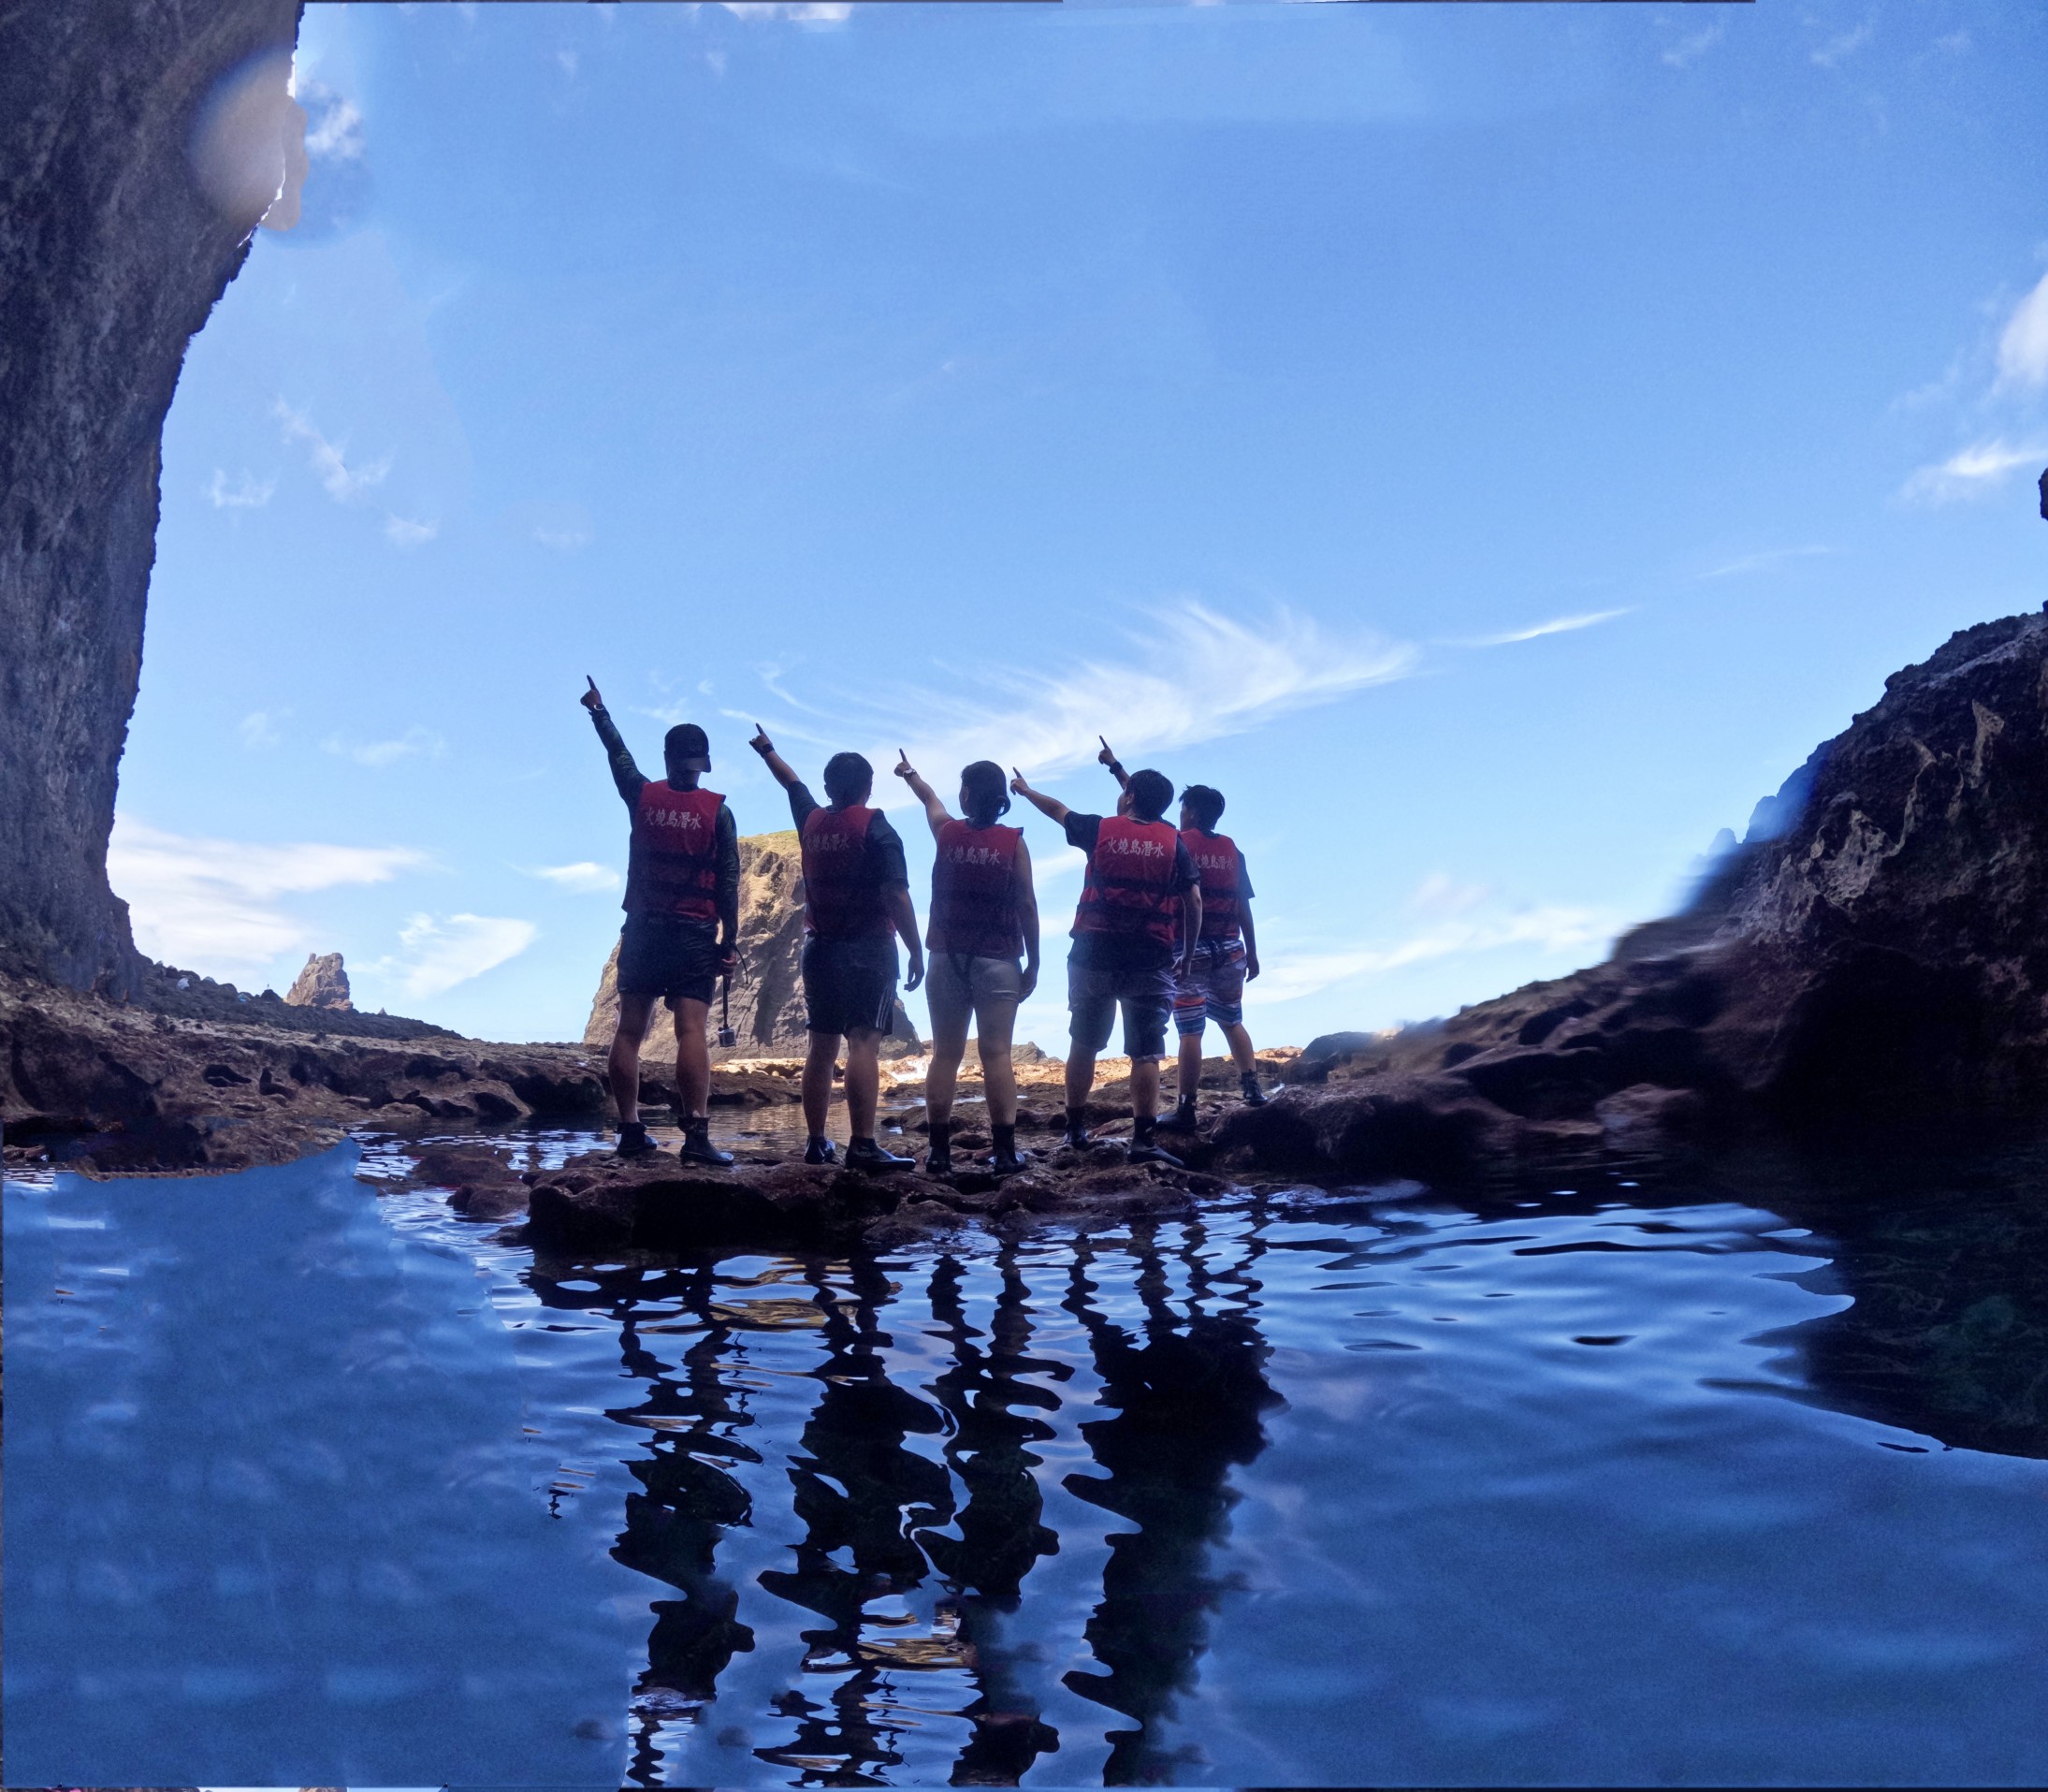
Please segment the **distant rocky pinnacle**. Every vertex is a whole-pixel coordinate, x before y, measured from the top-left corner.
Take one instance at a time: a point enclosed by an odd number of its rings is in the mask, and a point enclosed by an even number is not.
[[[799,837],[793,829],[743,838],[740,841],[739,940],[741,963],[731,986],[730,1020],[738,1041],[725,1057],[800,1055],[806,1039],[800,964],[804,929]],[[584,1036],[585,1044],[601,1050],[609,1046],[617,1018],[616,940],[603,971]],[[652,1064],[675,1061],[674,1030],[660,1014],[646,1035],[642,1057]],[[883,1055],[894,1056],[918,1049],[919,1037],[899,999]],[[715,1000],[711,1025],[718,1026],[720,1013]]]
[[[350,987],[341,954],[312,954],[283,999],[286,1004],[340,1012],[353,1012]]]

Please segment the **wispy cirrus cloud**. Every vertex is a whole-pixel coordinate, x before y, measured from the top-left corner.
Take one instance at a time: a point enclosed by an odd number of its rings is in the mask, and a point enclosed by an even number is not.
[[[366,964],[364,970],[370,977],[390,982],[407,998],[435,997],[522,954],[539,935],[535,925],[523,919],[459,913],[440,917],[418,912],[400,928],[399,951]]]
[[[291,713],[290,709],[252,711],[237,725],[237,733],[244,747],[252,751],[278,745],[283,736],[277,724]]]
[[[1358,691],[1411,676],[1420,662],[1420,649],[1365,630],[1336,630],[1284,605],[1254,618],[1227,615],[1196,599],[1161,605],[1122,634],[1126,652],[1082,659],[1054,673],[976,670],[972,699],[936,700],[930,681],[852,707],[837,703],[822,712],[871,739],[885,800],[898,800],[902,786],[885,774],[897,744],[908,748],[914,760],[946,777],[966,761],[994,756],[1032,775],[1061,773],[1094,760],[1105,731],[1126,760],[1245,733],[1280,715],[1334,701]],[[782,668],[763,668],[763,681],[799,713],[819,711],[787,692]],[[907,730],[903,717],[917,717],[920,725]]]
[[[2011,387],[2032,387],[2048,386],[2048,274],[2044,276],[2016,305],[2002,329],[1996,352],[1999,385]]]
[[[1687,66],[1719,43],[1726,32],[1726,20],[1717,20],[1704,27],[1687,33],[1662,51],[1661,59],[1668,67],[1682,68]]]
[[[1999,437],[1964,449],[1941,463],[1919,469],[1905,483],[1898,495],[1906,501],[1939,503],[1983,495],[2000,485],[2015,469],[2034,466],[2048,459],[2048,447],[2039,444],[2016,446]]]
[[[1739,557],[1696,575],[1700,582],[1742,575],[1764,571],[1795,560],[1831,555],[1838,550],[1823,545],[1808,545],[1798,546],[1765,550]]]
[[[443,757],[446,750],[446,743],[440,735],[415,723],[400,736],[375,742],[353,742],[341,736],[332,736],[323,743],[324,750],[368,767],[382,768],[412,757]]]
[[[265,969],[282,954],[304,949],[312,938],[307,924],[280,904],[283,899],[340,886],[381,883],[427,863],[426,855],[408,848],[343,846],[319,843],[260,844],[180,835],[123,817],[117,818],[109,849],[109,875],[117,892],[128,902],[138,942],[147,954],[168,962],[228,973]]]
[[[1468,640],[1461,645],[1486,648],[1513,645],[1547,636],[1588,629],[1633,613],[1633,605],[1604,610],[1561,616],[1518,629]]]
[[[202,494],[214,508],[222,509],[256,508],[267,504],[274,494],[276,480],[258,481],[245,470],[239,481],[230,484],[225,469],[216,468],[211,479],[202,489]]]
[[[409,548],[422,546],[439,536],[439,521],[416,521],[387,514],[385,529],[385,537],[395,546]]]
[[[1265,954],[1260,978],[1247,985],[1247,999],[1266,1006],[1314,995],[1336,983],[1396,970],[1420,963],[1517,947],[1532,947],[1547,953],[1590,954],[1605,948],[1621,925],[1617,916],[1588,908],[1552,904],[1510,906],[1481,886],[1460,884],[1440,874],[1423,881],[1406,905],[1416,923],[1409,933],[1379,942]]]
[[[558,866],[531,867],[527,874],[566,890],[580,893],[607,893],[620,888],[621,879],[617,869],[594,862],[585,861]]]
[[[393,458],[388,454],[376,460],[351,466],[347,459],[345,440],[338,444],[326,437],[305,412],[296,409],[281,397],[273,403],[272,414],[280,425],[285,441],[304,444],[312,470],[328,495],[340,503],[351,503],[384,481],[389,472]]]

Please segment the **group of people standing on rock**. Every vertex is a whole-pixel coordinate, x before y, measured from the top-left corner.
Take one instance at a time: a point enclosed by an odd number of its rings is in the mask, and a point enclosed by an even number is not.
[[[913,1165],[877,1140],[880,1042],[892,1026],[899,977],[898,939],[908,957],[905,991],[926,987],[933,1042],[926,1085],[930,1173],[951,1173],[954,1093],[971,1024],[978,1039],[993,1144],[995,1173],[1019,1171],[1012,1044],[1017,1007],[1038,985],[1041,942],[1031,860],[1022,828],[1003,823],[1014,793],[1043,813],[1087,859],[1068,963],[1069,1050],[1065,1065],[1066,1145],[1088,1146],[1087,1106],[1097,1063],[1121,1011],[1134,1110],[1129,1161],[1174,1164],[1157,1131],[1195,1129],[1203,1029],[1214,1020],[1229,1044],[1246,1103],[1265,1100],[1241,1009],[1244,982],[1259,973],[1250,881],[1235,842],[1216,830],[1226,803],[1218,791],[1197,784],[1182,793],[1178,828],[1165,819],[1174,786],[1156,769],[1126,773],[1105,739],[1099,758],[1120,786],[1113,815],[1082,814],[986,759],[963,768],[957,817],[902,753],[894,769],[923,807],[936,844],[927,940],[920,937],[902,838],[872,799],[874,768],[859,752],[837,752],[823,766],[821,804],[759,728],[749,744],[788,795],[800,841],[806,919],[802,970],[809,1042],[801,1085],[810,1165],[840,1160],[826,1126],[843,1043],[849,1166],[878,1171]],[[664,739],[665,779],[644,778],[591,682],[584,697],[632,822],[617,969],[618,1020],[607,1067],[625,1157],[655,1150],[638,1111],[640,1049],[658,999],[675,1012],[683,1160],[720,1168],[734,1160],[708,1139],[708,1013],[718,982],[737,966],[738,830],[724,798],[700,783],[711,768],[706,733],[693,723],[672,726]],[[1169,1017],[1179,1033],[1179,1099],[1170,1117],[1157,1116]]]

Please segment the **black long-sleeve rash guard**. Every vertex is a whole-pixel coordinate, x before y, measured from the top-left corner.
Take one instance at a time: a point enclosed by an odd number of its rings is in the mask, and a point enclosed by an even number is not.
[[[716,833],[718,891],[715,904],[722,916],[734,917],[735,927],[738,905],[739,856],[735,820],[729,805],[721,800],[717,815]],[[606,750],[616,786],[631,812],[644,786],[647,783],[606,709],[598,707],[590,711],[594,726]]]

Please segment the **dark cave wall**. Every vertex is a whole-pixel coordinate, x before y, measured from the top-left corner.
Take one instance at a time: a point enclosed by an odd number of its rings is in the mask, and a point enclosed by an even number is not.
[[[0,0],[0,967],[124,995],[138,974],[126,908],[110,891],[105,867],[121,756],[138,688],[156,524],[161,432],[188,342],[241,265],[266,196],[203,191],[190,149],[222,80],[254,61],[289,56],[302,0]],[[282,106],[282,64],[272,79]]]

